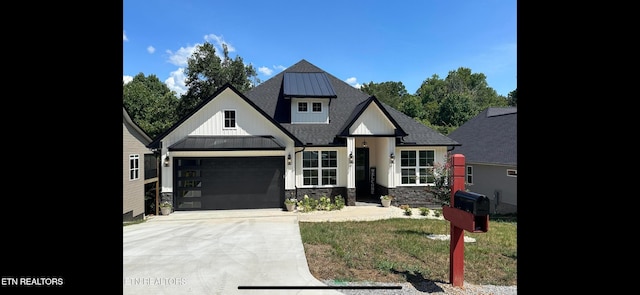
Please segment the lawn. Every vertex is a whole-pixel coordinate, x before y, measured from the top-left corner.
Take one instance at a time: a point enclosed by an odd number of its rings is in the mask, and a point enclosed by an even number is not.
[[[396,218],[376,221],[324,222],[300,222],[299,225],[307,261],[312,274],[320,280],[387,282],[405,282],[417,279],[444,282],[450,282],[449,273],[450,240],[431,240],[427,235],[450,235],[450,223],[445,220]],[[489,229],[486,233],[474,233],[464,232],[464,236],[475,239],[475,242],[467,242],[464,246],[464,281],[479,285],[499,285],[508,286],[517,285],[517,218],[503,218],[490,216]]]

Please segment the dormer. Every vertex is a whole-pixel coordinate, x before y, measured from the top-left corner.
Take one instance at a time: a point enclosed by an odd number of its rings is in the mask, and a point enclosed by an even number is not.
[[[283,82],[283,92],[284,98],[290,100],[291,124],[329,124],[329,107],[331,99],[337,98],[337,96],[325,72],[285,72]]]

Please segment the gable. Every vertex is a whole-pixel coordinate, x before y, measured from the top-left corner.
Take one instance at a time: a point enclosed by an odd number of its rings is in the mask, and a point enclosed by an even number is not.
[[[177,142],[188,136],[251,136],[272,135],[283,143],[291,140],[297,147],[302,144],[299,140],[256,105],[233,87],[227,83],[209,98],[205,100],[186,116],[182,118],[170,128],[157,137],[148,147],[158,148],[163,141],[168,144]],[[236,116],[236,128],[224,128],[224,111],[233,111]]]
[[[167,144],[183,141],[187,138],[196,138],[206,136],[238,136],[242,137],[271,135],[285,145],[288,137],[279,127],[264,116],[247,101],[243,99],[230,88],[226,88],[217,95],[205,105],[203,106],[194,113],[169,135],[165,140]],[[225,111],[231,111],[235,113],[235,120],[236,126],[232,128],[225,127]]]
[[[395,135],[395,126],[376,104],[370,104],[353,123],[349,129],[349,135]]]

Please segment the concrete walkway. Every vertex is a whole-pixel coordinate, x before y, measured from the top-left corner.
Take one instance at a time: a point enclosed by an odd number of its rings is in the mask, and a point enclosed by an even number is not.
[[[324,294],[343,294],[337,290],[321,289],[328,287],[312,276],[309,270],[297,222],[316,222],[358,220],[371,220],[397,217],[412,218],[436,218],[420,216],[418,210],[411,216],[404,216],[404,210],[396,207],[366,206],[348,206],[339,211],[289,212],[277,209],[189,211],[178,211],[166,216],[153,216],[143,223],[123,227],[123,294]]]

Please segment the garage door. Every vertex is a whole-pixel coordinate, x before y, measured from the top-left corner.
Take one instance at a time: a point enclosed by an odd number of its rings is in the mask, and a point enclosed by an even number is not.
[[[177,210],[183,210],[194,209],[199,210],[281,208],[284,200],[284,157],[227,157],[225,158],[176,158],[175,188],[177,200]]]

